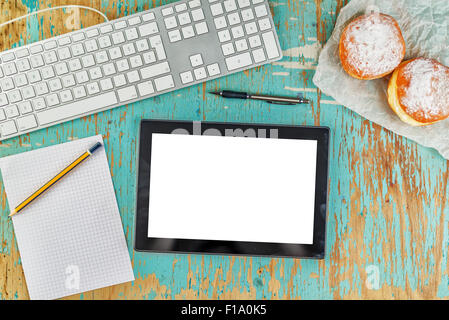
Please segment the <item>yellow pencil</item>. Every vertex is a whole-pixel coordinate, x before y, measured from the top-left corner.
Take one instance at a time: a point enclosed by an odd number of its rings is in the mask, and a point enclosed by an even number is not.
[[[68,166],[45,184],[30,196],[21,203],[13,210],[9,216],[10,217],[18,213],[26,207],[32,202],[46,191],[52,186],[60,180],[86,159],[91,156],[93,152],[94,152],[103,145],[99,142],[98,142]]]

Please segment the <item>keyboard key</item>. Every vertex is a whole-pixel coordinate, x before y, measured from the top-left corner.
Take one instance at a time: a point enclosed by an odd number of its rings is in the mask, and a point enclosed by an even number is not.
[[[125,31],[126,39],[129,41],[134,41],[132,40],[138,39],[138,33],[136,28],[131,28],[126,30]]]
[[[55,74],[52,66],[48,66],[41,69],[42,77],[45,79],[49,79],[55,77]]]
[[[12,79],[13,78],[5,78],[0,81],[0,85],[2,90],[5,91],[11,90],[15,88],[15,85]]]
[[[198,54],[190,56],[190,60],[192,68],[193,67],[195,67],[199,66],[203,64],[203,60],[201,54]]]
[[[19,90],[15,90],[7,93],[8,99],[10,103],[15,103],[21,101],[22,101],[22,96],[20,91]]]
[[[35,45],[30,48],[30,50],[31,54],[35,54],[39,53],[43,51],[43,49],[42,45],[38,45],[40,44],[36,45]]]
[[[262,34],[262,38],[266,49],[268,58],[271,59],[276,58],[280,56],[277,46],[276,40],[275,39],[273,31]]]
[[[235,42],[235,44],[236,48],[238,52],[247,50],[248,49],[248,45],[246,39],[242,39]]]
[[[178,18],[180,25],[185,25],[191,23],[191,20],[188,12],[184,12],[186,13],[179,14],[178,17]]]
[[[265,54],[262,48],[260,48],[253,51],[252,52],[252,53],[255,63],[259,63],[266,60]]]
[[[159,60],[163,60],[166,59],[166,56],[164,47],[160,35],[158,35],[149,38],[150,46],[156,50],[157,57]]]
[[[124,75],[122,74],[116,76],[114,76],[113,79],[115,86],[118,87],[124,86],[126,83],[126,79]]]
[[[79,59],[75,59],[68,62],[70,71],[72,71],[72,72],[80,70],[82,67],[81,62]]]
[[[112,63],[110,63],[105,65],[101,68],[103,68],[103,73],[104,71],[105,76],[108,76],[116,73],[116,69],[114,64]]]
[[[144,61],[146,64],[150,64],[156,62],[156,57],[154,52],[152,51],[148,52],[145,52],[143,55]]]
[[[26,99],[34,98],[36,95],[33,87],[31,86],[30,86],[23,88],[21,91],[23,98]]]
[[[222,46],[222,51],[225,56],[235,53],[234,47],[232,43],[228,43],[223,45]]]
[[[84,33],[80,32],[82,33],[79,33],[72,35],[72,40],[73,42],[77,42],[81,41],[85,39],[85,37]]]
[[[199,35],[203,34],[208,33],[209,29],[208,31],[207,23],[205,22],[201,22],[197,24],[195,24],[195,28],[198,35]]]
[[[226,12],[230,12],[236,10],[237,8],[235,1],[236,0],[227,0],[223,2]]]
[[[257,33],[258,29],[257,31],[257,26],[255,22],[250,22],[252,23],[245,24],[245,28],[246,34],[250,35],[256,33]]]
[[[124,71],[129,70],[129,66],[128,61],[127,59],[122,59],[117,62],[117,69],[119,72],[123,72]]]
[[[102,77],[102,73],[100,67],[95,67],[89,70],[90,79],[93,80],[100,79]]]
[[[182,33],[184,38],[187,39],[193,37],[195,34],[192,26],[189,26],[182,28]]]
[[[27,57],[30,55],[30,51],[29,53],[28,49],[21,49],[16,51],[16,55],[17,59],[18,59],[22,58]]]
[[[3,106],[7,105],[8,104],[8,100],[6,94],[4,93],[0,93],[0,107]]]
[[[44,48],[47,50],[55,49],[57,46],[57,42],[54,40],[50,40],[52,41],[48,41],[44,43]]]
[[[161,91],[166,90],[172,88],[174,88],[174,81],[172,75],[169,75],[162,77],[154,80],[154,81],[156,88],[157,91]]]
[[[223,14],[223,8],[221,4],[222,3],[217,3],[210,6],[210,7],[212,15],[215,16]]]
[[[129,83],[134,83],[139,81],[140,79],[140,78],[139,74],[137,70],[133,70],[133,71],[127,73],[126,76],[128,80]]]
[[[125,38],[123,32],[120,31],[112,34],[112,41],[115,45],[120,44],[125,42]]]
[[[66,74],[69,72],[67,65],[64,61],[63,63],[58,63],[60,64],[55,65],[56,74],[59,76]]]
[[[81,86],[74,88],[73,91],[75,98],[75,99],[79,99],[87,96],[86,90],[85,90],[84,86]]]
[[[36,83],[35,89],[38,96],[43,95],[48,93],[49,91],[48,87],[46,82],[42,82],[37,84]]]
[[[1,57],[3,61],[3,62],[7,62],[11,61],[15,59],[15,57],[14,53],[10,52],[3,54]]]
[[[79,84],[84,83],[89,81],[89,77],[88,76],[87,71],[83,70],[83,71],[76,73],[76,79]]]
[[[100,92],[100,90],[99,86],[97,82],[93,82],[86,85],[86,86],[88,94],[91,95],[96,94]]]
[[[87,52],[91,52],[96,51],[98,50],[98,46],[96,40],[94,39],[92,39],[85,42],[85,47],[87,51]]]
[[[168,34],[170,42],[176,42],[181,40],[182,38],[181,34],[179,30],[172,30],[174,31],[170,31]]]
[[[262,17],[267,15],[268,14],[265,4],[258,6],[254,8],[256,16],[257,17]]]
[[[224,31],[219,31],[218,33],[219,41],[222,42],[230,41],[231,40],[231,36],[230,35],[229,30],[222,30]]]
[[[172,17],[169,17],[165,19],[164,20],[164,24],[165,22],[166,29],[171,29],[177,27],[177,21],[175,16],[170,16]]]
[[[62,79],[62,82],[64,87],[67,88],[74,86],[76,84],[74,76],[71,74],[66,76],[65,75]]]
[[[263,19],[262,19],[258,21],[259,27],[261,31],[264,31],[271,28],[271,24],[269,18],[265,18]]]
[[[137,51],[140,52],[147,51],[149,48],[148,41],[145,39],[141,39],[136,42]]]
[[[229,25],[235,25],[240,23],[241,22],[238,12],[234,12],[236,13],[232,13],[227,16],[228,17]]]
[[[101,64],[106,62],[109,61],[108,55],[107,55],[106,51],[100,51],[95,54],[95,58],[97,62],[97,64]]]
[[[196,21],[194,22],[202,20],[206,17],[204,17],[204,13],[202,9],[200,8],[198,9],[192,10],[191,12],[193,20],[194,21]]]
[[[17,124],[20,131],[24,131],[32,129],[37,127],[37,123],[36,120],[35,115],[31,114],[17,119]]]
[[[30,70],[31,68],[30,64],[28,59],[23,59],[18,61],[17,62],[17,68],[19,72],[24,72]]]
[[[173,7],[169,7],[162,9],[162,11],[161,11],[163,16],[166,16],[174,13]]]
[[[122,57],[122,53],[119,47],[117,47],[109,49],[109,54],[111,59],[114,60]]]
[[[252,9],[250,8],[246,9],[241,11],[243,21],[248,21],[254,19],[254,15]]]
[[[139,27],[139,31],[141,36],[143,37],[154,34],[159,32],[156,22],[150,22],[150,23],[140,26]]]
[[[124,55],[127,56],[135,54],[136,52],[135,48],[133,43],[128,43],[126,44],[122,47]]]
[[[119,21],[115,23],[114,24],[114,28],[117,30],[123,29],[127,27],[127,25],[126,20],[123,20]]]
[[[74,58],[75,57],[85,54],[85,51],[83,46],[82,43],[78,43],[71,46],[71,47]]]
[[[48,64],[54,63],[58,61],[55,51],[50,51],[48,52],[44,52],[43,56],[45,61],[47,65]]]
[[[61,103],[67,103],[65,102],[73,101],[73,97],[71,91],[69,90],[65,90],[61,92],[60,91]]]
[[[141,74],[143,79],[147,79],[155,77],[159,75],[164,74],[170,72],[170,68],[168,62],[163,62],[161,63],[152,65],[141,69]]]
[[[33,109],[30,101],[25,101],[18,104],[18,108],[20,112],[20,114],[24,115],[29,113],[33,112]]]
[[[13,120],[9,120],[11,121],[4,122],[0,124],[0,132],[2,137],[8,136],[13,134],[17,133],[17,128],[14,121]]]
[[[151,21],[149,20],[154,20],[155,18],[155,16],[153,12],[149,12],[151,13],[144,14],[142,17],[143,21],[146,22]]]
[[[0,109],[0,121],[4,121],[6,118],[6,116],[3,109]]]
[[[185,84],[189,83],[194,81],[192,73],[189,71],[187,71],[180,74],[180,75],[182,83]]]
[[[86,32],[87,37],[90,38],[94,37],[99,35],[99,33],[98,29],[94,28],[95,29],[91,29],[87,31]]]
[[[113,84],[111,78],[106,78],[108,79],[103,79],[100,81],[100,85],[103,91],[105,91],[113,89]]]
[[[231,31],[234,38],[235,39],[237,39],[243,37],[244,35],[243,27],[240,24],[239,26],[232,28]]]
[[[4,109],[7,118],[14,118],[20,116],[19,111],[16,105],[10,105]]]
[[[232,71],[238,69],[251,65],[252,63],[251,57],[249,52],[246,52],[241,54],[227,58],[225,60],[228,70]]]
[[[54,79],[53,79],[48,82],[49,87],[52,92],[61,90],[62,88],[62,84],[60,79],[58,78]]]
[[[245,8],[249,6],[250,6],[250,0],[238,0],[239,7],[241,8]]]
[[[99,95],[79,101],[55,108],[50,109],[37,113],[38,122],[42,125],[46,125],[55,122],[70,118],[79,116],[81,114],[85,114],[90,113],[115,104],[118,102],[116,96],[114,92],[109,92],[104,94]]]
[[[215,17],[214,22],[215,26],[217,30],[221,29],[226,27],[227,25],[226,19],[225,19],[224,16],[216,18]]]
[[[131,69],[132,68],[137,68],[142,66],[143,64],[142,59],[140,55],[137,55],[130,58]]]
[[[42,55],[36,55],[31,57],[30,58],[31,64],[33,68],[37,68],[43,66],[44,64],[43,58]]]
[[[108,33],[113,31],[112,25],[111,24],[107,24],[101,27],[100,28],[100,32],[103,34]]]
[[[16,87],[20,87],[24,86],[28,84],[28,81],[25,74],[20,74],[16,76],[15,75],[14,81],[16,85]]]
[[[137,85],[140,96],[146,96],[151,94],[154,93],[154,89],[151,81],[145,81],[147,82],[140,83]]]
[[[188,2],[189,6],[191,9],[201,6],[201,1],[199,0],[193,0]]]
[[[117,92],[119,99],[120,102],[123,102],[138,98],[137,92],[135,86],[130,86],[118,90]]]
[[[39,111],[46,108],[46,104],[44,99],[43,98],[39,98],[32,101],[33,105],[33,106],[36,111]]]
[[[180,3],[182,4],[175,5],[175,8],[176,12],[181,12],[187,10],[187,4],[185,3]]]
[[[29,72],[28,72],[27,76],[28,80],[30,83],[34,83],[38,82],[42,80],[40,74],[38,70],[33,70]]]
[[[67,45],[71,43],[71,41],[70,37],[64,37],[59,39],[58,38],[58,42],[59,46],[62,46]]]
[[[104,36],[99,38],[98,39],[98,43],[100,48],[102,49],[110,47],[112,44],[111,40],[109,36]]]
[[[194,73],[196,80],[200,80],[206,78],[207,76],[207,75],[206,71],[204,67],[199,68],[195,69],[194,68]]]
[[[85,68],[87,68],[95,65],[95,60],[93,56],[94,55],[88,54],[90,55],[83,56],[82,59],[82,63]]]
[[[17,73],[17,69],[15,63],[8,63],[10,64],[6,64],[3,68],[5,75],[10,76]]]
[[[129,25],[132,26],[136,25],[142,22],[141,21],[141,20],[139,16],[134,16],[136,17],[129,18],[128,21]]]
[[[252,0],[252,2],[254,5],[260,3],[261,3],[265,0]]]

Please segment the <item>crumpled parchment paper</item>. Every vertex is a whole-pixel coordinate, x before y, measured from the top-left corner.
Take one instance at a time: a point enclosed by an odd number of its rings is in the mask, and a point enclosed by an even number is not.
[[[390,15],[398,21],[407,47],[405,60],[421,56],[435,59],[449,67],[449,0],[352,0],[341,11],[337,19],[334,31],[320,54],[317,68],[313,81],[324,93],[332,97],[339,103],[349,108],[364,117],[398,134],[413,140],[425,146],[435,148],[444,158],[449,159],[449,118],[432,125],[421,127],[414,127],[402,122],[390,108],[387,101],[387,89],[389,77],[382,79],[368,81],[358,80],[349,76],[342,68],[338,53],[338,46],[341,33],[346,25],[353,17],[366,12],[376,11]]]

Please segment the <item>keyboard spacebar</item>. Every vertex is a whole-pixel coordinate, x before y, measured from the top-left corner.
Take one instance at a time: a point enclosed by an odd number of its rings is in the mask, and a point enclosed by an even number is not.
[[[78,101],[74,103],[69,104],[43,111],[36,114],[40,125],[44,125],[62,120],[73,117],[78,116],[113,105],[118,102],[116,96],[115,92],[110,92],[90,98]]]

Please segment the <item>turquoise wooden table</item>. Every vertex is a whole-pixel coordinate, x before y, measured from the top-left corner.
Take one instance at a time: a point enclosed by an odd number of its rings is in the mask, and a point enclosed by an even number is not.
[[[338,13],[345,0],[280,0],[270,2],[285,57],[279,62],[129,105],[5,141],[0,144],[0,157],[19,153],[97,134],[103,134],[119,207],[136,278],[134,282],[93,291],[70,297],[74,299],[215,299],[247,298],[267,299],[416,298],[449,298],[449,277],[448,248],[449,242],[448,163],[435,152],[394,134],[358,116],[321,93],[311,82],[320,49],[330,35]],[[137,253],[132,250],[136,168],[136,148],[139,122],[142,118],[306,125],[323,125],[331,128],[329,195],[326,254],[325,261],[271,258]],[[10,48],[102,22],[100,15],[82,10],[58,10],[12,24],[0,30],[1,50]],[[8,209],[4,188],[0,183],[1,197],[0,234],[0,299],[27,299],[28,294],[12,225],[7,217]],[[226,88],[284,95],[302,94],[313,101],[310,106],[277,106],[261,103],[224,100],[208,95],[207,91]],[[119,1],[80,0],[69,2],[95,7],[112,19],[174,1],[123,0]],[[43,8],[65,4],[70,1],[4,0],[0,4],[0,22]]]

